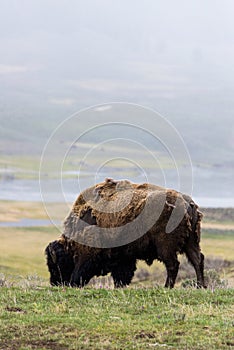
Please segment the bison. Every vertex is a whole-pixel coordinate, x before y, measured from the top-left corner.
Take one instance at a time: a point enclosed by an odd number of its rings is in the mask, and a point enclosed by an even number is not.
[[[61,237],[47,246],[46,251],[47,263],[50,274],[50,284],[55,285],[65,284],[74,287],[82,287],[89,282],[93,276],[103,276],[110,273],[113,278],[115,287],[122,287],[130,284],[136,269],[137,260],[143,260],[150,266],[156,258],[165,264],[167,272],[165,287],[173,288],[175,283],[179,267],[178,254],[184,254],[195,269],[198,287],[205,287],[204,280],[204,257],[200,249],[200,225],[202,214],[191,197],[174,190],[146,183],[142,184],[135,184],[125,180],[115,181],[107,178],[105,181],[87,189],[80,194],[74,204],[71,211],[64,222],[64,231]]]

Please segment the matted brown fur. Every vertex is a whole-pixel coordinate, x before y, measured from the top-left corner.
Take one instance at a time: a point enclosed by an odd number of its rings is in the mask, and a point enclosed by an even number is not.
[[[163,188],[158,186],[145,183],[146,184],[134,184],[127,180],[117,181],[110,179],[106,179],[106,181],[89,188],[82,192],[78,197],[73,206],[72,211],[76,216],[82,218],[85,213],[90,210],[97,221],[97,225],[100,227],[108,227],[106,228],[121,226],[133,220],[142,210],[145,204],[146,199],[149,194],[155,192],[166,192]],[[131,199],[129,203],[125,206],[123,203],[126,197]],[[123,210],[119,211],[119,207],[123,207]],[[169,191],[168,192],[170,197]]]
[[[75,202],[71,211],[64,223],[64,235],[86,245],[98,247],[98,239],[104,238],[110,241],[109,245],[105,246],[100,240],[100,247],[112,247],[118,245],[123,245],[140,237],[154,226],[157,231],[165,232],[165,239],[168,239],[166,228],[170,220],[171,226],[173,226],[173,217],[170,218],[171,212],[176,210],[179,214],[179,222],[174,225],[175,229],[182,231],[181,235],[186,237],[191,229],[191,216],[188,211],[189,205],[198,208],[189,196],[185,196],[174,190],[146,183],[142,184],[135,184],[126,180],[118,181],[108,179],[104,182],[87,189],[80,194]],[[201,218],[201,213],[196,223],[196,228],[197,242],[200,242],[200,230],[198,226]],[[103,231],[97,236],[97,228],[109,228],[106,238]],[[134,225],[125,225],[131,223],[132,221]],[[119,227],[123,228],[120,230],[115,230]],[[169,241],[173,241],[172,236]],[[143,217],[139,218],[140,213]],[[95,227],[88,226],[93,224]],[[140,219],[137,222],[136,218]],[[178,214],[174,220],[178,217]]]

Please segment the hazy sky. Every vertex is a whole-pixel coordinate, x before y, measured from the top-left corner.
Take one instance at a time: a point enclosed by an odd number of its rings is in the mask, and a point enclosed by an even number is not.
[[[205,195],[208,184],[212,190],[217,187],[220,193],[224,193],[222,185],[227,184],[226,189],[227,193],[231,192],[229,185],[233,179],[234,161],[234,0],[226,0],[104,0],[0,0],[0,152],[14,152],[16,148],[27,154],[31,149],[31,144],[37,145],[40,153],[47,139],[58,123],[82,108],[112,101],[122,101],[135,103],[154,108],[172,122],[184,139],[194,164],[208,165],[213,164],[217,167],[212,176],[205,174],[202,180],[195,174],[195,188],[202,190]],[[220,164],[226,165],[228,171],[224,170]],[[21,143],[19,148],[17,143],[19,139]]]
[[[15,112],[28,108],[32,116],[39,110],[58,108],[62,109],[65,116],[81,107],[109,101],[124,101],[140,103],[155,108],[170,119],[176,114],[190,117],[219,118],[221,114],[228,119],[233,120],[234,104],[233,94],[234,90],[234,2],[226,0],[161,1],[149,0],[143,1],[129,0],[125,1],[97,0],[44,0],[40,1],[24,0],[0,0],[0,87],[2,110],[9,112],[14,107]]]

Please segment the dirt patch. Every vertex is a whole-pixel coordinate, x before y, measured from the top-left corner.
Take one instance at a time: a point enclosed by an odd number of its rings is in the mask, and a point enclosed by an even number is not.
[[[9,342],[7,341],[3,342],[0,346],[0,350],[6,350],[8,349],[13,350],[17,350],[20,348],[25,347],[28,349],[41,349],[60,350],[66,350],[68,347],[53,340],[38,340],[27,342],[26,342],[19,340],[11,340]]]
[[[135,335],[135,338],[138,339],[143,339],[145,338],[149,339],[153,339],[157,336],[152,332],[147,332],[147,333],[142,331],[142,332],[139,333]]]
[[[18,307],[11,307],[7,306],[5,309],[6,311],[10,312],[21,313],[25,313],[23,314],[28,313],[26,311]]]

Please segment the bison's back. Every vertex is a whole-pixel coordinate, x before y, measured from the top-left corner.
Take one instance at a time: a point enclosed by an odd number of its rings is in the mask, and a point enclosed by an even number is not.
[[[72,239],[76,242],[94,247],[102,247],[106,248],[124,245],[131,243],[139,239],[146,241],[151,240],[152,244],[159,245],[163,242],[168,242],[168,245],[177,245],[180,251],[192,229],[194,213],[191,212],[198,209],[190,197],[182,194],[176,191],[151,184],[135,184],[128,181],[116,181],[108,179],[104,182],[96,185],[87,189],[80,194],[75,202],[71,211],[64,223],[64,233],[68,238]]]

